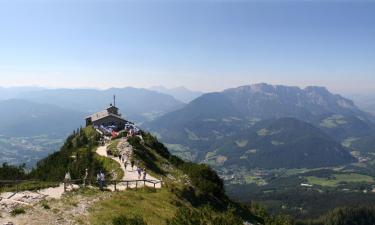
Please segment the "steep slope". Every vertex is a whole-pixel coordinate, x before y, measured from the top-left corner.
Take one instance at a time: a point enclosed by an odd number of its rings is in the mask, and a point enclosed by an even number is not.
[[[76,110],[87,113],[88,114],[97,111],[102,110],[103,105],[109,105],[112,101],[113,95],[117,95],[117,105],[128,119],[142,122],[154,118],[163,114],[177,109],[183,106],[183,104],[171,96],[153,91],[142,89],[128,87],[126,88],[113,88],[105,90],[85,89],[52,89],[20,93],[18,97],[36,102],[57,105],[64,108]]]
[[[279,85],[257,84],[224,90],[223,92],[205,94],[191,102],[182,109],[167,114],[153,121],[144,124],[144,127],[148,128],[157,134],[160,139],[168,143],[173,152],[188,159],[200,161],[206,159],[207,151],[214,151],[218,143],[222,143],[222,140],[233,138],[244,132],[249,132],[249,128],[264,120],[277,119],[287,117],[294,118],[311,124],[318,128],[314,132],[318,133],[322,131],[328,135],[325,139],[333,139],[329,142],[336,141],[340,143],[349,140],[358,139],[369,136],[375,132],[372,116],[358,109],[353,102],[338,95],[331,94],[328,90],[322,87],[307,87],[303,89],[299,88]],[[310,132],[307,126],[299,129],[302,134]],[[305,144],[319,143],[317,141],[313,142],[309,138]],[[286,130],[294,125],[284,123]],[[332,149],[335,145],[329,144]]]
[[[293,117],[320,127],[333,137],[340,141],[348,137],[366,136],[374,132],[374,126],[371,121],[373,118],[368,114],[358,109],[353,102],[338,95],[331,94],[328,90],[322,87],[307,87],[303,89],[296,87],[283,86],[279,85],[256,84],[226,90],[220,93],[215,93],[205,94],[192,102],[182,109],[177,112],[172,112],[146,125],[166,138],[171,135],[158,131],[178,127],[183,130],[190,123],[194,121],[199,121],[204,122],[208,119],[215,119],[219,121],[225,120],[233,117],[241,119],[245,121],[249,121],[288,117]],[[338,117],[342,120],[332,126],[331,120]]]
[[[246,129],[235,135],[224,139],[215,144],[214,150],[206,154],[206,161],[211,162],[215,165],[230,167],[231,166],[242,166],[248,168],[312,168],[339,165],[356,161],[354,159],[345,148],[318,129],[307,123],[291,118],[284,118],[267,121],[263,121],[250,128]]]
[[[228,224],[242,225],[244,221],[262,221],[262,219],[254,216],[248,208],[230,200],[225,194],[222,181],[214,171],[207,166],[185,162],[177,157],[170,154],[167,148],[149,133],[142,132],[142,139],[134,137],[128,139],[134,150],[134,158],[140,166],[144,167],[150,174],[163,180],[163,185],[162,189],[129,190],[115,193],[109,196],[105,193],[95,192],[89,189],[87,191],[101,199],[93,205],[86,219],[92,224],[118,224],[113,221],[126,220],[135,216],[149,224]],[[95,152],[97,141],[100,137],[90,126],[69,136],[61,150],[42,160],[28,177],[48,181],[58,181],[63,179],[65,171],[70,171],[73,179],[80,179],[84,173],[85,168],[88,168],[89,179],[94,185],[96,172],[103,169],[106,174],[106,182],[110,182],[111,176],[111,170],[105,166],[110,163],[99,161]]]

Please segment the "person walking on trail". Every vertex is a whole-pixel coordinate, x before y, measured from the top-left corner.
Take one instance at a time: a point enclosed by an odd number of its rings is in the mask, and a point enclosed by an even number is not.
[[[128,163],[127,159],[124,163],[125,170],[126,170]]]
[[[143,171],[143,180],[146,180],[147,173],[145,169]]]
[[[134,160],[131,160],[131,165],[133,171],[134,165]]]
[[[100,189],[101,191],[102,189],[102,188],[100,176],[100,172],[99,172],[96,177],[97,182]]]
[[[138,180],[142,179],[141,178],[142,173],[142,169],[140,168],[138,168],[137,172],[138,170]]]
[[[85,174],[83,180],[83,186],[86,187],[87,180],[88,176],[88,168],[85,169]]]
[[[72,188],[71,180],[71,176],[69,171],[65,174],[64,181],[64,190],[65,190],[70,186]]]
[[[103,172],[101,170],[97,175],[97,181],[99,185],[100,190],[104,191],[103,190],[105,180],[105,176]]]

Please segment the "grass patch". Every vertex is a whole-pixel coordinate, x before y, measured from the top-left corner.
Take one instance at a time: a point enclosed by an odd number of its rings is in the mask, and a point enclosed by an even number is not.
[[[309,184],[317,185],[321,186],[334,187],[338,186],[341,183],[345,183],[343,182],[350,183],[363,183],[361,182],[368,183],[373,183],[374,179],[371,177],[366,175],[351,173],[347,174],[335,174],[333,178],[321,178],[313,176],[306,177],[307,180]]]
[[[236,142],[235,140],[235,145],[236,143],[237,147],[242,148],[247,146],[248,142],[248,140],[237,140]]]
[[[110,199],[104,200],[97,203],[90,209],[90,223],[95,225],[110,224],[120,215],[125,215],[129,218],[142,217],[148,225],[166,225],[165,221],[173,217],[175,213],[176,207],[172,203],[176,197],[166,189],[162,189],[152,192],[151,192],[146,189],[139,189],[137,190],[130,190],[123,192],[114,193]]]
[[[190,140],[197,141],[201,139],[192,131],[186,128],[185,127],[185,132],[187,133],[189,141]]]
[[[260,177],[248,175],[244,177],[246,183],[248,184],[252,184],[252,183],[257,185],[260,186],[267,184],[265,180],[264,180]]]
[[[45,202],[42,202],[41,204],[42,208],[47,209],[47,210],[52,208],[47,204],[49,203]]]
[[[16,216],[21,214],[25,214],[26,212],[24,208],[17,208],[13,209],[10,213],[12,216]]]
[[[319,125],[319,126],[327,128],[334,128],[341,125],[347,124],[347,120],[346,122],[344,116],[340,115],[333,115],[333,116],[325,118]]]
[[[260,136],[267,136],[269,133],[270,132],[266,129],[264,128],[262,129],[258,131],[257,130],[257,135]]]
[[[193,157],[192,151],[193,152],[189,147],[183,145],[177,144],[165,144],[166,147],[173,152],[176,156],[180,157],[185,160],[192,161],[196,158]]]
[[[112,179],[118,179],[116,180],[122,179],[122,178],[124,175],[124,173],[122,169],[121,168],[120,164],[115,161],[111,159],[106,157],[100,156],[96,154],[95,156],[96,160],[100,161],[102,164],[105,170],[111,173],[115,174],[115,177],[112,177]]]
[[[110,145],[108,146],[108,150],[110,151],[112,155],[118,157],[119,155],[118,149],[117,147],[120,141],[119,139],[112,141]]]

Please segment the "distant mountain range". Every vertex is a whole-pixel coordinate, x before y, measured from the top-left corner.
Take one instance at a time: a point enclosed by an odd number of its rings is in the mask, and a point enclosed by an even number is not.
[[[117,100],[116,103],[120,110],[127,119],[138,122],[143,122],[157,117],[168,112],[170,112],[180,108],[185,104],[168,95],[145,89],[141,89],[128,87],[126,88],[113,88],[105,90],[87,89],[49,89],[38,91],[33,91],[20,93],[17,98],[25,99],[33,102],[57,105],[64,108],[87,113],[88,114],[101,110],[113,102],[113,95],[116,95]]]
[[[354,100],[359,107],[365,111],[366,111],[374,115],[375,115],[375,94],[371,95],[369,94],[365,95],[367,94],[358,95],[358,94],[356,95],[349,95],[350,98]]]
[[[130,88],[111,89],[105,90],[83,89],[50,89],[27,87],[19,88],[0,88],[0,162],[6,161],[14,163],[27,161],[28,165],[32,165],[38,160],[53,151],[56,151],[64,138],[75,129],[82,125],[86,116],[96,111],[102,110],[112,103],[114,93],[118,99],[116,103],[124,117],[129,120],[140,123],[150,120],[166,113],[180,108],[185,105],[171,96],[154,91],[144,89]]]
[[[0,101],[0,135],[4,135],[7,143],[2,146],[11,146],[12,137],[22,137],[15,141],[22,143],[24,139],[33,144],[42,136],[45,142],[39,142],[41,149],[48,149],[47,143],[54,143],[49,151],[55,150],[57,138],[63,137],[83,123],[83,118],[90,113],[101,110],[112,102],[113,94],[117,96],[117,105],[125,118],[139,123],[158,134],[171,150],[190,160],[209,163],[215,166],[229,166],[238,165],[251,168],[261,166],[269,168],[278,167],[308,167],[334,165],[353,161],[346,147],[357,146],[356,150],[370,152],[375,135],[372,115],[361,110],[350,100],[338,95],[333,94],[323,87],[310,87],[302,88],[278,85],[257,84],[224,90],[220,92],[203,94],[186,104],[167,94],[144,89],[130,88],[116,88],[105,90],[83,89],[0,88],[0,96],[6,100]],[[285,158],[285,163],[275,163],[275,152],[279,152],[278,158]],[[315,146],[316,156],[308,145]],[[271,127],[276,127],[280,132],[275,134]],[[326,159],[319,162],[314,156]],[[7,158],[13,157],[8,152]],[[345,148],[339,144],[345,143]]]
[[[64,137],[82,124],[83,124],[83,119],[84,113],[48,104],[36,103],[25,100],[14,99],[10,100],[0,101],[0,135],[19,137],[45,135],[54,136],[62,138]]]
[[[174,88],[167,88],[163,86],[154,86],[148,89],[152,90],[157,91],[161,93],[167,94],[172,96],[178,100],[185,103],[188,103],[203,94],[203,92],[198,91],[194,91],[190,90],[183,86]]]
[[[274,164],[275,167],[306,167],[328,165],[335,165],[353,160],[339,143],[348,139],[362,137],[370,135],[374,132],[373,117],[369,114],[362,111],[351,101],[339,95],[332,94],[325,87],[307,87],[303,89],[296,87],[277,85],[269,85],[263,83],[224,90],[221,92],[204,94],[191,102],[181,109],[167,114],[144,125],[157,133],[161,139],[168,143],[172,150],[197,161],[208,161],[211,157],[220,155],[216,162],[222,166],[237,164],[246,164],[251,167],[258,166],[270,167],[275,161],[274,156],[292,160],[284,164]],[[269,129],[266,120],[270,120],[275,122],[280,133],[268,136]],[[322,163],[314,164],[318,161],[313,156],[314,148],[318,156],[322,159]],[[312,162],[307,162],[305,156],[309,156]],[[224,150],[222,144],[226,142]],[[281,155],[275,154],[278,150]],[[293,120],[282,118],[293,118]]]

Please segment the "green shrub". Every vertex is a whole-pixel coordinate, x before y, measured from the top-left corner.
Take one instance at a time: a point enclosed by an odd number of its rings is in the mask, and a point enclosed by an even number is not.
[[[9,213],[13,216],[17,216],[17,215],[26,213],[25,209],[21,208],[15,208]]]
[[[45,202],[43,202],[42,205],[43,208],[46,209],[50,209],[50,206]]]
[[[209,166],[202,164],[196,164],[187,162],[189,163],[183,163],[182,169],[189,177],[194,187],[196,187],[200,193],[198,194],[208,195],[212,195],[216,197],[221,197],[225,195],[224,185],[223,182],[216,172],[212,170]]]
[[[154,153],[150,151],[141,143],[141,139],[139,137],[136,136],[128,138],[128,142],[132,145],[135,158],[143,162],[146,167],[147,168],[158,174],[164,175],[164,173],[160,168],[155,162],[156,161],[156,157]]]
[[[95,180],[96,174],[100,169],[103,169],[101,162],[100,162],[94,158],[94,149],[97,145],[100,135],[91,127],[86,127],[86,128],[75,131],[67,138],[64,144],[59,151],[52,154],[37,163],[37,166],[31,172],[29,176],[30,178],[38,180],[61,182],[64,178],[66,172],[70,172],[72,179],[82,179],[85,173],[85,169],[89,168],[88,180]]]
[[[23,164],[19,166],[8,165],[7,163],[3,163],[1,167],[0,165],[0,179],[3,180],[18,180],[25,179],[26,177],[25,168],[25,164]]]
[[[118,217],[117,217],[112,220],[112,224],[115,225],[147,225],[147,224],[140,216],[136,216],[131,218],[129,218],[123,215]]]
[[[143,132],[142,135],[146,146],[147,146],[155,150],[158,154],[167,159],[171,156],[171,155],[167,148],[162,143],[158,141],[156,137],[153,136],[149,133],[147,133]]]
[[[175,215],[172,219],[167,221],[167,225],[243,225],[243,220],[235,215],[235,210],[229,209],[224,213],[218,213],[213,210],[213,208],[207,206],[196,210],[185,207],[179,208]]]

